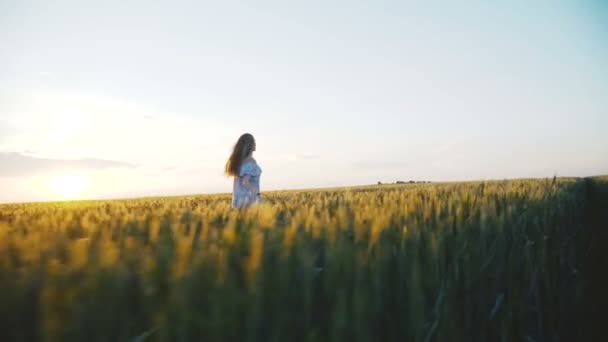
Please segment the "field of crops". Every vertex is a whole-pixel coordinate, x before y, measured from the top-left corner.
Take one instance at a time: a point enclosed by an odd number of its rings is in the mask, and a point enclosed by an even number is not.
[[[574,179],[552,179],[462,183],[397,185],[362,188],[266,193],[264,204],[243,212],[230,209],[229,196],[199,196],[132,200],[0,205],[0,340],[5,341],[519,341],[565,341],[575,337],[584,283],[580,272],[586,243],[587,195],[592,180]]]

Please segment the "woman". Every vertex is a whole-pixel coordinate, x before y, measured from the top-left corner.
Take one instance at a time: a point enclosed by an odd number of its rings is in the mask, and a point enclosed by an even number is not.
[[[246,133],[241,136],[234,147],[233,151],[225,166],[225,174],[234,178],[232,204],[232,208],[245,208],[250,206],[255,203],[261,202],[260,189],[259,183],[262,170],[252,156],[253,152],[257,149],[254,137],[250,134]]]

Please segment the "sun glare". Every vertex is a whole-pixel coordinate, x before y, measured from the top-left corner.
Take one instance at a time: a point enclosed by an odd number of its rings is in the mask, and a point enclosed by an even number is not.
[[[51,178],[49,182],[49,189],[54,197],[58,199],[66,200],[71,199],[77,199],[84,193],[88,186],[88,182],[86,178],[82,176],[76,175],[58,175]]]

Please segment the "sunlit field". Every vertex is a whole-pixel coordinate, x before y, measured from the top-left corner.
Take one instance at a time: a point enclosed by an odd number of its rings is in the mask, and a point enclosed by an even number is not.
[[[590,241],[591,226],[600,224],[596,202],[606,185],[606,178],[526,180],[460,183],[389,185],[357,188],[266,193],[264,204],[245,211],[231,210],[229,195],[0,205],[0,341],[484,341],[562,341],[580,338],[585,311],[587,268],[584,254]],[[69,198],[86,186],[79,179],[56,179],[57,192]]]

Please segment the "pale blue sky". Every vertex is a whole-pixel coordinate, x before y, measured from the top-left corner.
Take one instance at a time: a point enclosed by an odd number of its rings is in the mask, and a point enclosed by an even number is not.
[[[0,1],[0,188],[0,201],[53,199],[47,188],[53,177],[69,174],[88,179],[87,191],[78,196],[94,198],[231,191],[231,182],[222,176],[223,165],[235,140],[243,132],[252,132],[258,140],[257,158],[264,170],[262,184],[264,190],[362,184],[400,180],[456,180],[590,175],[608,173],[608,4],[604,1],[428,1],[422,2],[386,1],[272,1],[211,1]]]

